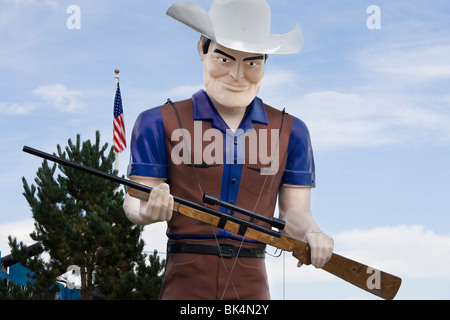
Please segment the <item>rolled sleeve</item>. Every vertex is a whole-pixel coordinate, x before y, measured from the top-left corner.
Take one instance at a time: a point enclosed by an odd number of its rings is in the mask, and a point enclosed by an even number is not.
[[[316,186],[315,167],[314,159],[310,136],[309,131],[304,122],[299,119],[294,117],[288,148],[288,159],[281,183],[300,186],[307,186],[314,187]]]
[[[131,150],[131,158],[127,173],[128,176],[141,176],[167,179],[168,175],[168,164],[165,143],[165,138],[162,114],[160,108],[154,108],[141,113],[137,119],[133,129],[130,146]]]

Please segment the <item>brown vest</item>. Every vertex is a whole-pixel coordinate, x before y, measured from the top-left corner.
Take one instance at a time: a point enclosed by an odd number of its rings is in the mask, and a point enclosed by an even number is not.
[[[256,150],[246,143],[245,158],[236,205],[269,217],[273,217],[277,196],[287,159],[289,139],[293,121],[293,117],[287,114],[283,117],[282,112],[267,105],[264,106],[269,122],[268,126],[256,123],[252,124],[256,130],[259,144],[260,138],[259,129],[266,129],[267,135],[267,155],[273,154],[271,147],[271,135],[276,133],[278,138],[279,131],[282,126],[278,149],[279,155],[279,171],[273,175],[263,175],[255,169],[263,167],[268,168],[270,164],[261,164],[260,157],[249,153]],[[165,104],[161,109],[164,122],[164,127],[166,139],[166,149],[168,156],[168,181],[172,194],[202,204],[202,197],[193,168],[191,163],[174,164],[171,156],[173,147],[180,144],[181,140],[172,141],[172,133],[180,127],[176,112],[170,104]],[[176,102],[175,104],[183,129],[190,133],[192,142],[187,146],[190,150],[192,159],[199,159],[203,152],[212,142],[196,138],[202,143],[195,143],[192,99]],[[196,171],[198,175],[201,187],[203,192],[220,198],[222,184],[223,166],[223,161],[208,166],[196,166]],[[168,234],[197,235],[212,234],[211,226],[174,212],[173,216],[169,224]],[[202,121],[202,137],[206,130],[211,129],[211,123],[207,121]],[[248,218],[236,212],[236,215],[248,220]],[[261,221],[257,224],[269,226]],[[257,164],[253,163],[256,158]]]

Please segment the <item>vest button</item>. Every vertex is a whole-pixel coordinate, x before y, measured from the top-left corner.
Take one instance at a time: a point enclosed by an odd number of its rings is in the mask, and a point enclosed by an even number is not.
[[[237,180],[236,179],[232,179],[231,182],[231,184],[236,184]]]

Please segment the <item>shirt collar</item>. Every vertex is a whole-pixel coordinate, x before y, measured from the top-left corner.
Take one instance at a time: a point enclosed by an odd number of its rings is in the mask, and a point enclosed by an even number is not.
[[[229,128],[216,110],[207,94],[204,90],[200,90],[192,96],[193,108],[193,120],[204,120],[211,121],[213,127],[225,132]],[[239,128],[246,132],[251,129],[253,129],[253,123],[257,123],[267,125],[269,123],[262,100],[256,96],[255,98],[247,108],[247,111],[242,122],[241,123]]]

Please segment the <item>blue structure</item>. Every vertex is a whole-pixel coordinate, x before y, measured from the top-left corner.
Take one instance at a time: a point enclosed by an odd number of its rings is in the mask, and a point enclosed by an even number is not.
[[[12,255],[5,256],[4,258],[1,258],[1,253],[0,251],[1,265],[0,276],[1,282],[2,280],[5,286],[10,281],[19,285],[26,288],[28,282],[35,281],[28,276],[32,274],[30,270],[17,263]],[[70,289],[59,283],[57,283],[59,290],[55,297],[55,300],[80,300],[81,294],[79,290],[74,289]]]
[[[13,265],[8,267],[9,271],[9,273],[6,269],[2,268],[0,272],[0,278],[4,281],[5,285],[8,281],[11,281],[15,283],[25,287],[27,286],[27,282],[32,280],[26,274],[30,274],[30,270],[27,269],[21,265],[17,263]],[[1,251],[0,253],[0,258],[1,256]]]
[[[57,283],[58,289],[59,287],[59,291],[56,295],[55,300],[80,300],[81,296],[81,294],[80,290],[72,289],[70,289],[66,287],[59,283]]]

